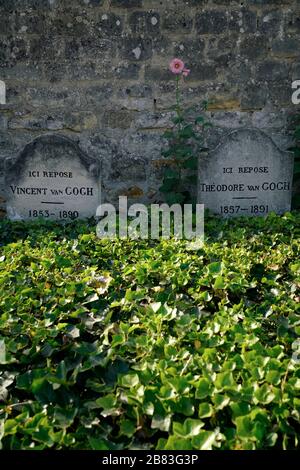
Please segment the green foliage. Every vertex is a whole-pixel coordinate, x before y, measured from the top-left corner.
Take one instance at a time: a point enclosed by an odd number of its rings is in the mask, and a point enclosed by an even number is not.
[[[176,78],[176,106],[173,107],[175,114],[174,118],[172,119],[173,127],[165,132],[164,136],[168,143],[167,149],[163,150],[162,155],[166,160],[163,176],[163,183],[159,190],[164,194],[165,201],[169,204],[177,203],[181,204],[194,202],[194,195],[197,181],[196,174],[197,174],[198,160],[202,152],[207,150],[204,146],[203,131],[209,124],[202,115],[194,117],[197,110],[196,106],[187,109],[183,109],[180,102],[179,89],[179,75]],[[203,103],[200,112],[206,109],[207,103]]]
[[[0,354],[0,446],[4,449],[188,449],[294,449],[298,447],[300,423],[300,366],[292,358],[295,343],[300,331],[299,297],[300,273],[299,212],[280,217],[271,214],[266,218],[223,220],[212,218],[206,221],[206,242],[194,252],[184,240],[101,240],[96,237],[94,227],[83,221],[64,225],[52,223],[12,223],[4,220],[0,224],[0,342],[5,343],[6,355]]]
[[[294,183],[298,185],[299,187],[300,181],[300,115],[295,115],[297,116],[293,116],[292,121],[293,132],[294,142],[294,146],[289,149],[293,151],[295,160],[294,161]],[[300,207],[300,194],[295,194],[292,203],[293,207],[299,209]]]

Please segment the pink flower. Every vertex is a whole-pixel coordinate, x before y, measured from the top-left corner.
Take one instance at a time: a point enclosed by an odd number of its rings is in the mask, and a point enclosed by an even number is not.
[[[186,77],[190,74],[190,69],[188,69],[184,68],[182,72],[183,76]]]
[[[170,69],[172,73],[177,74],[177,75],[182,73],[184,69],[184,63],[180,59],[174,58],[170,63]]]

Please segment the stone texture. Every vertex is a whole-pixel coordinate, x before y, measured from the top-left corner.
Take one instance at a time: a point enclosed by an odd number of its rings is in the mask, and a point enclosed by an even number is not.
[[[189,13],[185,12],[176,12],[172,11],[166,13],[162,22],[162,28],[168,31],[173,32],[189,32],[191,29],[193,25],[193,19],[191,15]]]
[[[226,29],[228,25],[228,18],[225,12],[212,10],[198,14],[196,18],[196,28],[198,33],[203,34],[222,34]]]
[[[152,40],[148,39],[139,38],[134,38],[129,37],[121,40],[120,45],[120,52],[121,58],[126,60],[142,61],[148,59],[152,57]]]
[[[113,13],[106,13],[102,15],[101,14],[99,21],[96,26],[101,35],[110,37],[113,36],[117,36],[121,35],[123,27],[123,21],[122,17]]]
[[[112,6],[127,8],[137,7],[141,7],[142,5],[142,0],[112,0],[111,5],[112,3]]]
[[[241,104],[241,108],[244,110],[263,109],[266,104],[267,96],[268,94],[266,86],[262,85],[259,86],[250,84],[245,87],[245,92],[242,97]]]
[[[281,26],[283,19],[282,11],[280,9],[276,10],[275,10],[264,13],[262,13],[259,19],[258,26],[259,26],[259,30],[264,34],[268,34],[272,36],[278,34],[280,31]]]
[[[114,180],[122,182],[127,181],[142,181],[146,179],[146,166],[145,159],[138,157],[132,157],[129,155],[119,153],[114,156],[112,160],[112,167],[110,177],[113,181]]]
[[[105,127],[108,127],[114,129],[129,129],[134,119],[134,113],[131,112],[126,110],[107,110],[104,115],[103,119],[103,123]]]
[[[256,36],[250,35],[252,36],[248,36],[241,41],[240,48],[240,53],[242,57],[249,59],[254,60],[260,57],[263,57],[267,55],[268,40],[266,36]]]
[[[272,44],[272,48],[271,49],[274,56],[284,58],[294,58],[299,57],[300,38],[296,38],[286,37],[288,38],[279,39],[275,40]]]
[[[185,60],[191,61],[195,62],[195,60],[202,61],[205,56],[205,40],[198,38],[196,39],[185,39],[180,42],[176,42],[174,46],[174,57],[178,57],[184,56]]]
[[[230,16],[229,23],[229,29],[235,31],[242,33],[255,33],[257,29],[257,17],[256,13],[245,9],[241,9],[237,11],[232,11]]]
[[[258,80],[272,81],[276,81],[285,80],[289,75],[289,63],[284,63],[280,61],[273,61],[269,60],[263,62],[258,66],[257,71],[257,76]]]
[[[155,35],[159,32],[160,28],[160,17],[159,13],[151,11],[150,12],[138,11],[134,11],[130,16],[128,21],[131,30],[133,34],[144,35],[151,35],[151,36]]]

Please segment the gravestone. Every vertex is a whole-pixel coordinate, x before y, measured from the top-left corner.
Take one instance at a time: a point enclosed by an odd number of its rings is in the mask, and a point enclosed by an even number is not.
[[[273,211],[280,214],[290,210],[291,204],[293,169],[293,156],[290,152],[282,151],[277,147],[270,137],[258,129],[241,129],[229,133],[214,151],[199,159],[198,176],[198,202],[203,204],[215,214],[225,217],[231,217],[244,215],[251,216],[266,215]]]
[[[10,159],[6,160],[5,182],[6,194],[6,208],[8,217],[12,220],[20,220],[35,219],[39,217],[47,219],[64,220],[90,217],[96,215],[96,210],[100,202],[99,163],[85,155],[74,142],[65,137],[53,135],[47,135],[38,138],[27,145],[14,162]]]

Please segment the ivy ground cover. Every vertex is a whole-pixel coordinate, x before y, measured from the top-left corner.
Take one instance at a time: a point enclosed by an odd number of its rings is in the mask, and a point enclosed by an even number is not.
[[[267,218],[239,219],[224,222],[214,218],[207,219],[205,244],[192,248],[185,240],[101,240],[96,237],[94,225],[78,221],[64,226],[53,223],[0,223],[0,447],[5,449],[296,449],[299,444],[300,420],[299,288],[300,284],[300,214],[288,213],[281,217],[271,214]]]

